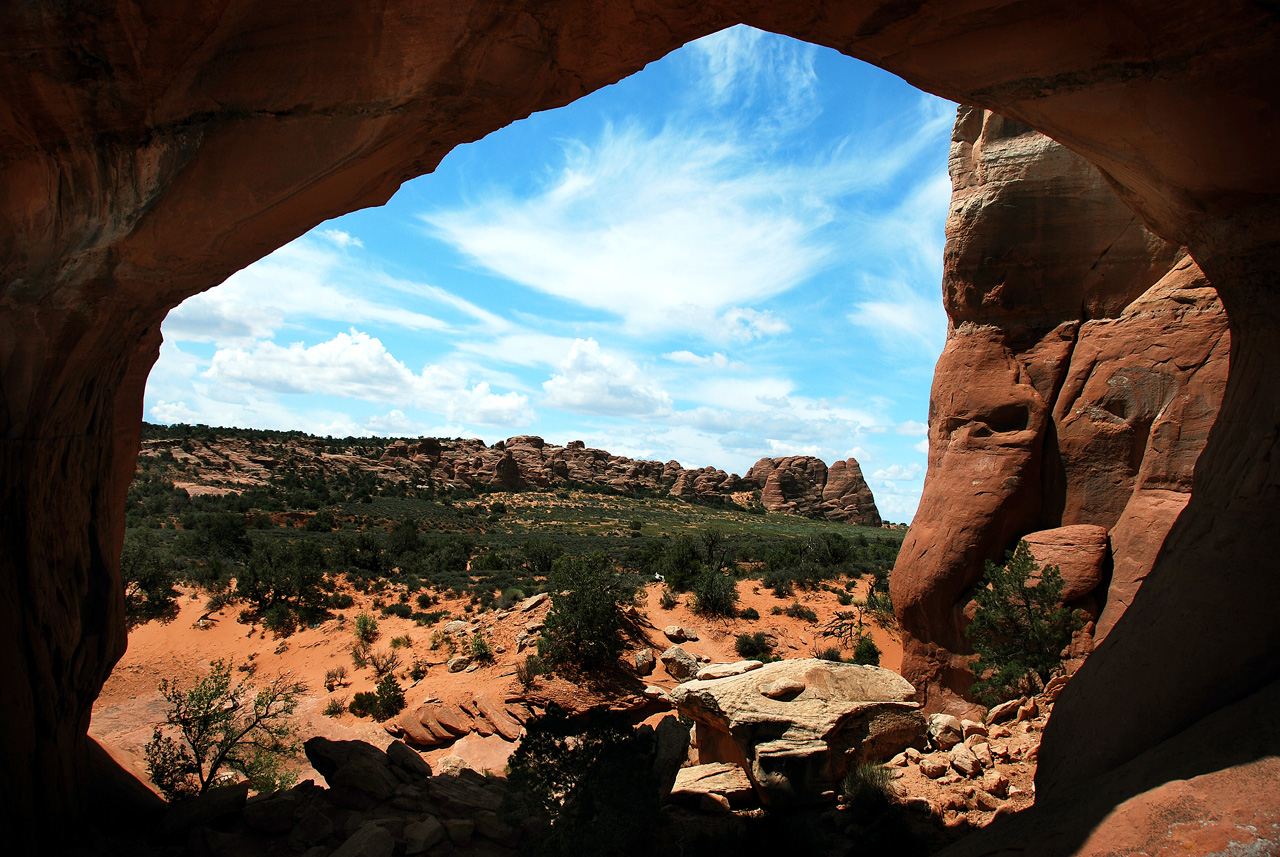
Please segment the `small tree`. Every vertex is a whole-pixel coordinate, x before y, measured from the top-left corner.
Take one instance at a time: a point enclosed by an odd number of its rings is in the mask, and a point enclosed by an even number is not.
[[[617,660],[624,647],[621,631],[623,621],[622,605],[630,603],[638,586],[631,575],[625,575],[613,568],[607,556],[597,553],[585,558],[563,557],[556,562],[549,579],[552,606],[546,618],[543,633],[539,640],[539,653],[554,669],[570,665],[591,668],[605,665]]]
[[[738,599],[735,582],[732,577],[718,571],[707,570],[698,576],[693,583],[694,611],[701,615],[732,618],[736,613],[736,603]]]
[[[154,533],[148,529],[126,534],[121,557],[121,570],[124,586],[126,621],[130,627],[158,618],[168,621],[178,613],[174,601],[176,572],[173,562],[162,550]]]
[[[1059,570],[1054,566],[1045,567],[1038,580],[1033,579],[1039,567],[1026,542],[1020,541],[1015,550],[1006,554],[1007,562],[1003,567],[987,561],[983,582],[974,595],[978,607],[975,617],[966,632],[978,657],[974,664],[975,680],[971,690],[984,702],[991,703],[1016,696],[1025,690],[1042,688],[1053,672],[1061,666],[1062,651],[1069,643],[1073,633],[1081,627],[1080,612],[1060,605],[1063,584]]]
[[[232,664],[215,659],[208,675],[186,690],[165,678],[158,688],[169,705],[166,722],[177,730],[180,740],[176,741],[157,726],[145,750],[150,777],[169,801],[200,795],[226,778],[227,770],[243,775],[256,791],[271,791],[290,785],[295,776],[282,770],[282,761],[297,754],[296,728],[287,719],[295,709],[298,697],[306,692],[306,685],[281,675],[255,693],[248,682],[231,683]]]

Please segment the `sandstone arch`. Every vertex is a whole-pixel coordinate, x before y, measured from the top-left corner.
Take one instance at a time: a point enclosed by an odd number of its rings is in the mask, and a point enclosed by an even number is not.
[[[6,51],[0,58],[0,450],[0,669],[6,692],[0,696],[0,802],[14,822],[78,811],[86,791],[88,708],[125,643],[116,562],[122,538],[122,502],[138,445],[142,387],[159,345],[159,324],[169,308],[332,215],[384,201],[403,180],[431,169],[450,147],[614,81],[692,39],[739,21],[832,47],[885,68],[929,91],[1000,112],[1054,137],[1098,166],[1154,233],[1189,249],[1231,313],[1232,362],[1223,409],[1196,470],[1193,498],[1169,537],[1141,597],[1066,693],[1042,750],[1042,793],[1067,790],[1277,680],[1280,628],[1272,617],[1280,582],[1269,566],[1280,553],[1279,386],[1268,375],[1280,338],[1277,138],[1280,24],[1270,2],[1169,0],[1022,2],[1003,0],[714,0],[389,2],[328,9],[288,2],[33,2],[0,11]]]

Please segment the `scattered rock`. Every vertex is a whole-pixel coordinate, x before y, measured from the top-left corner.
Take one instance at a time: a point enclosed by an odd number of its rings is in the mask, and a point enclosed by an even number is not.
[[[425,779],[432,777],[432,771],[429,765],[418,752],[413,750],[400,741],[394,741],[387,747],[386,754],[388,759],[393,766],[400,768],[417,778]]]
[[[1050,703],[1055,702],[1063,689],[1069,681],[1069,677],[1065,675],[1058,675],[1049,681],[1042,694],[1043,698]]]
[[[985,743],[980,743],[970,748],[973,754],[984,768],[989,768],[993,766],[995,762],[989,745]]]
[[[751,782],[744,771],[740,766],[728,763],[709,763],[679,769],[671,795],[673,799],[689,798],[708,793],[716,793],[725,796],[732,804],[739,804],[751,798],[754,794]]]
[[[406,845],[405,854],[412,855],[424,852],[441,842],[446,835],[443,825],[434,817],[428,816],[422,820],[409,825],[405,828],[404,837]]]
[[[762,662],[755,660],[745,660],[726,664],[713,664],[699,669],[695,676],[697,680],[713,680],[737,676],[758,669],[763,666]]]
[[[1001,703],[990,709],[985,719],[988,725],[1002,723],[1012,719],[1015,717],[1024,700],[1020,699],[1015,699]]]
[[[663,629],[664,635],[672,642],[677,644],[686,640],[683,629],[677,625],[669,625]]]
[[[471,666],[471,659],[466,656],[456,656],[448,660],[447,665],[449,672],[454,673],[461,672]]]
[[[982,773],[982,765],[970,749],[963,744],[956,744],[951,751],[951,766],[959,773],[966,777],[972,778]]]
[[[922,756],[920,760],[920,768],[922,773],[926,776],[935,780],[941,777],[948,771],[950,764],[950,758],[944,755],[934,754],[935,755]]]
[[[984,724],[968,719],[963,719],[960,723],[963,736],[966,740],[975,734],[984,737],[988,735],[988,729]]]
[[[696,642],[699,640],[699,633],[694,629],[682,627],[681,630],[685,641]]]
[[[472,624],[464,620],[453,620],[443,626],[442,630],[444,634],[457,635],[470,635],[475,627]]]
[[[983,777],[983,787],[985,791],[995,796],[1003,798],[1007,796],[1009,791],[1010,782],[1008,778],[1004,773],[994,769],[986,771]]]
[[[451,818],[444,821],[443,826],[449,839],[455,846],[463,847],[469,844],[475,829],[475,823],[469,818]]]
[[[656,667],[656,658],[654,653],[651,649],[645,648],[635,653],[634,658],[634,663],[637,674],[641,676],[647,676],[653,673]]]
[[[391,857],[395,849],[394,837],[384,828],[374,823],[366,823],[348,838],[338,849],[333,852],[332,857]]]
[[[663,652],[660,658],[668,674],[677,681],[683,681],[692,677],[697,672],[697,661],[695,657],[676,644]]]
[[[960,720],[950,715],[938,713],[929,716],[928,736],[934,747],[946,751],[963,740],[963,734]]]
[[[544,592],[526,599],[518,605],[519,611],[525,613],[532,611],[549,600],[549,594]]]
[[[1018,708],[1015,723],[1019,723],[1032,720],[1038,715],[1039,711],[1037,703],[1034,698],[1029,698],[1022,703]]]
[[[806,685],[803,681],[792,678],[784,678],[762,685],[759,689],[760,693],[769,698],[777,700],[792,699],[805,691]]]

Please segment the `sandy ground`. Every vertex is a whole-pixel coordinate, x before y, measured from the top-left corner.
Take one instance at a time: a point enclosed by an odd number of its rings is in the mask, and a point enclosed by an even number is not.
[[[283,672],[309,686],[295,714],[300,736],[364,740],[384,747],[393,739],[378,723],[346,713],[333,718],[323,713],[331,698],[349,699],[354,692],[374,689],[373,669],[356,670],[351,659],[355,616],[363,610],[376,614],[369,604],[373,597],[356,594],[357,604],[316,627],[303,629],[286,638],[277,638],[260,627],[239,622],[239,604],[207,616],[202,598],[184,590],[178,616],[169,623],[150,622],[130,632],[127,652],[113,671],[95,705],[90,733],[145,780],[144,746],[165,714],[165,703],[157,688],[164,677],[187,687],[207,672],[212,661],[221,658],[237,666],[234,676],[251,682],[267,680]],[[454,702],[482,692],[499,702],[520,692],[514,668],[532,648],[517,652],[516,635],[545,616],[546,604],[526,613],[518,610],[466,614],[466,599],[454,599],[429,608],[449,610],[451,616],[429,627],[417,627],[412,620],[378,616],[379,636],[373,650],[387,650],[392,639],[407,635],[413,645],[397,649],[404,664],[397,671],[411,708],[433,699]],[[739,582],[739,608],[755,607],[761,618],[756,621],[708,619],[692,613],[687,595],[670,611],[660,607],[661,584],[647,585],[639,611],[640,640],[633,640],[629,656],[646,643],[658,654],[671,645],[661,630],[673,624],[697,631],[699,640],[681,644],[688,652],[718,662],[739,660],[734,648],[737,634],[764,631],[777,640],[777,655],[806,658],[838,641],[822,635],[822,626],[841,608],[833,592],[797,592],[797,600],[819,614],[817,623],[770,614],[774,605],[786,607],[793,599],[779,599],[752,579]],[[450,673],[444,665],[451,654],[439,631],[455,617],[472,620],[495,650],[494,662],[470,672]],[[450,754],[460,756],[476,769],[501,772],[514,745],[497,736],[469,736],[425,755],[432,762]],[[881,666],[897,670],[902,658],[901,646],[893,632],[876,627],[869,629],[882,652]],[[344,666],[348,683],[329,694],[323,686],[327,671]],[[657,672],[638,683],[671,688],[676,684],[659,665]],[[427,675],[416,683],[406,676],[415,657],[427,665]],[[300,759],[297,772],[304,778],[317,775]],[[865,596],[865,581],[856,594]],[[252,665],[252,674],[240,669]]]

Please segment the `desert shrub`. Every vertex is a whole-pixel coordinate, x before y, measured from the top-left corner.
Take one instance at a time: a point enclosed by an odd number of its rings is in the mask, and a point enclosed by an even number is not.
[[[545,539],[536,538],[525,541],[521,546],[520,551],[524,557],[530,572],[537,577],[550,577],[555,562],[564,554],[564,549],[559,545]]]
[[[845,809],[858,821],[875,818],[884,813],[891,803],[891,773],[888,768],[877,764],[864,764],[856,767],[845,776],[841,784],[841,793]]]
[[[450,614],[448,610],[439,610],[425,613],[419,612],[413,614],[412,617],[416,625],[420,626],[425,626],[433,624],[444,618],[448,618]]]
[[[389,673],[382,677],[376,686],[376,693],[378,710],[377,715],[378,720],[386,720],[399,714],[406,706],[406,700],[403,690],[394,676]]]
[[[531,688],[537,678],[545,673],[545,667],[540,656],[531,653],[516,665],[516,676],[521,685],[526,689]]]
[[[398,653],[392,650],[378,652],[370,652],[367,657],[368,663],[374,670],[376,677],[382,678],[390,674],[401,665],[402,661]]]
[[[744,633],[737,636],[735,642],[735,650],[742,659],[761,659],[772,654],[773,646],[767,634],[763,632]]]
[[[269,630],[277,637],[287,637],[297,629],[297,620],[293,612],[288,605],[278,602],[261,615],[261,621],[265,629]]]
[[[358,717],[374,716],[378,710],[378,698],[375,692],[366,691],[355,693],[349,704],[348,709],[352,714]]]
[[[327,671],[324,680],[324,686],[328,692],[332,692],[339,686],[344,686],[346,683],[347,671],[345,667],[340,666]]]
[[[427,674],[427,664],[419,658],[415,657],[410,667],[409,672],[410,679],[416,682],[422,680]]]
[[[336,593],[329,596],[327,602],[329,607],[333,609],[347,609],[354,605],[354,597],[348,593]]]
[[[413,612],[411,606],[405,603],[397,603],[384,606],[381,611],[385,615],[393,616],[406,619],[410,618]]]
[[[324,716],[332,717],[336,717],[340,716],[347,711],[347,698],[344,696],[340,697],[334,697],[329,699],[323,711]]]
[[[526,597],[525,592],[521,589],[512,587],[504,590],[495,602],[495,606],[501,610],[509,610]]]
[[[789,569],[768,570],[762,578],[763,585],[772,591],[775,596],[779,598],[791,597],[794,593],[793,579]]]
[[[168,704],[166,723],[179,737],[178,742],[158,726],[145,750],[149,775],[168,800],[176,800],[201,794],[225,779],[223,771],[228,769],[246,777],[256,791],[272,791],[290,785],[294,778],[282,768],[283,761],[297,753],[296,729],[288,719],[295,709],[299,697],[306,692],[306,686],[281,675],[256,692],[248,682],[231,683],[232,666],[226,661],[214,660],[209,673],[186,691],[166,678],[158,688]]]
[[[819,659],[838,663],[842,663],[844,659],[839,648],[834,646],[830,646],[821,649],[814,654]]]
[[[437,597],[428,592],[421,592],[416,598],[416,602],[419,607],[425,609],[433,605],[437,601]]]
[[[351,649],[351,655],[353,663],[356,669],[362,669],[369,665],[369,650],[368,645],[359,640]]]
[[[653,852],[653,834],[660,824],[657,784],[653,772],[654,734],[633,729],[625,716],[596,707],[584,718],[571,718],[554,706],[544,715],[526,723],[526,735],[509,761],[509,796],[503,807],[504,816],[514,822],[529,818],[541,818],[548,824],[525,845],[526,853],[540,857],[579,857],[583,855],[646,855]]]
[[[389,644],[392,649],[413,647],[412,639],[407,635],[402,635],[391,639]]]
[[[739,618],[750,621],[754,621],[760,618],[759,612],[753,607],[748,607],[739,612]]]
[[[701,615],[732,618],[735,614],[738,596],[733,578],[718,571],[705,571],[693,583],[693,610]]]
[[[881,652],[870,635],[864,635],[859,639],[852,659],[855,664],[879,666]]]
[[[569,666],[594,668],[616,661],[625,645],[621,633],[623,621],[622,606],[631,602],[637,587],[635,577],[618,572],[602,553],[583,558],[565,557],[557,561],[549,579],[552,606],[546,617],[544,629],[539,640],[539,653],[553,669]]]
[[[378,624],[376,619],[367,613],[362,612],[355,617],[355,634],[358,640],[366,645],[371,644],[377,639],[379,635]]]
[[[1041,688],[1061,665],[1063,649],[1070,643],[1073,632],[1081,626],[1079,612],[1060,605],[1063,583],[1058,568],[1052,565],[1042,570],[1037,581],[1032,579],[1040,568],[1025,541],[1020,541],[1014,551],[1006,553],[1007,562],[1003,567],[987,561],[985,575],[973,595],[979,607],[966,632],[978,657],[973,666],[976,678],[972,691],[988,704]]]
[[[669,587],[664,587],[660,595],[659,602],[662,609],[669,610],[673,609],[679,605],[680,601],[680,596]]]
[[[783,614],[791,618],[801,619],[810,623],[816,622],[818,617],[815,611],[810,608],[805,607],[797,601],[793,601],[791,605],[780,611]]]
[[[470,656],[475,661],[485,663],[491,663],[494,659],[494,654],[491,646],[481,633],[477,632],[472,635],[469,645]]]

